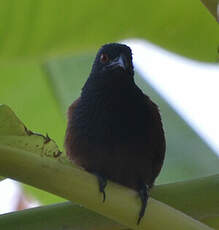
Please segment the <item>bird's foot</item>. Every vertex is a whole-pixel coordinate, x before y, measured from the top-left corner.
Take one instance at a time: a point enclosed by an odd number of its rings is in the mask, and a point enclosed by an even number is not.
[[[98,180],[99,187],[99,191],[103,194],[103,202],[104,202],[106,198],[105,189],[105,188],[107,184],[107,178],[104,176],[96,172],[93,174],[95,174]]]
[[[138,219],[137,224],[139,225],[140,222],[145,213],[145,210],[146,208],[149,195],[149,186],[145,184],[142,184],[138,192],[141,200],[142,205],[141,206],[141,210],[140,210]]]

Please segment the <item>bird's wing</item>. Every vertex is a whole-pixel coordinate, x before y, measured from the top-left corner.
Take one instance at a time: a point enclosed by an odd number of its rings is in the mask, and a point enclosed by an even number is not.
[[[153,130],[150,130],[153,132],[154,144],[155,148],[154,149],[152,165],[153,163],[153,172],[152,172],[155,177],[159,174],[162,167],[165,155],[166,148],[166,144],[164,132],[161,118],[159,109],[157,105],[152,101],[151,101],[149,97],[145,95],[145,100],[147,101],[147,105],[149,103],[153,116],[153,120],[155,123]]]
[[[71,148],[72,147],[70,143],[74,142],[73,141],[73,137],[74,139],[73,134],[74,134],[73,129],[73,121],[72,123],[73,115],[74,111],[77,106],[78,102],[80,98],[79,98],[73,102],[68,109],[67,114],[68,121],[67,126],[65,137],[65,141],[64,145],[66,150],[67,156],[68,154],[70,158],[71,156],[70,157]]]
[[[79,98],[75,100],[69,107],[67,112],[68,122],[72,119],[72,115],[74,111],[77,106],[78,102],[80,98]]]

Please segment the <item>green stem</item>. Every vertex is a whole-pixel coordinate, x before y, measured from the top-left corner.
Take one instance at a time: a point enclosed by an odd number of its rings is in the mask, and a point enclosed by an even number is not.
[[[21,150],[14,149],[8,146],[0,145],[0,175],[12,178],[45,190],[82,205],[87,208],[105,216],[117,222],[134,229],[160,229],[164,227],[167,229],[176,229],[180,230],[191,229],[210,229],[209,227],[174,209],[160,202],[153,199],[149,199],[146,213],[139,227],[136,224],[137,218],[140,208],[140,201],[135,191],[111,182],[109,184],[106,189],[107,197],[105,203],[102,203],[102,195],[98,192],[98,188],[96,178],[92,175],[72,165],[65,163],[58,159]]]
[[[154,187],[151,193],[152,197],[168,204],[173,207],[178,209],[198,220],[202,221],[215,229],[219,229],[219,206],[217,205],[219,202],[219,175],[214,175],[203,178],[163,185],[161,185]],[[102,216],[81,207],[74,205],[70,202],[66,202],[61,204],[47,206],[8,214],[0,216],[0,222],[3,229],[18,229],[18,226],[22,225],[22,229],[29,229],[31,224],[33,224],[32,230],[39,229],[47,229],[52,228],[53,230],[60,229],[64,225],[76,229],[80,226],[84,229],[88,230],[91,229],[112,229],[123,229],[122,226],[117,224]],[[82,219],[86,216],[86,222]],[[35,222],[37,217],[37,223]]]

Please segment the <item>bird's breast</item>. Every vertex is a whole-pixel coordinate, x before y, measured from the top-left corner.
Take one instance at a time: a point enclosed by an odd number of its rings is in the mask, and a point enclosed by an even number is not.
[[[77,130],[78,135],[90,137],[90,138],[105,141],[126,141],[134,136],[138,136],[147,135],[147,127],[150,123],[147,118],[148,116],[147,106],[142,104],[135,98],[126,95],[118,95],[114,94],[108,95],[105,94],[90,98],[82,98],[77,107],[73,116],[75,126],[75,130]]]

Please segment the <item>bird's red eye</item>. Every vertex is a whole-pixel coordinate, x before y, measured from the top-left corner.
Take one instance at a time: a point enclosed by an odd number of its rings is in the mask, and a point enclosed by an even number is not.
[[[107,54],[101,54],[100,59],[101,63],[105,64],[106,63],[109,61],[109,58]]]

